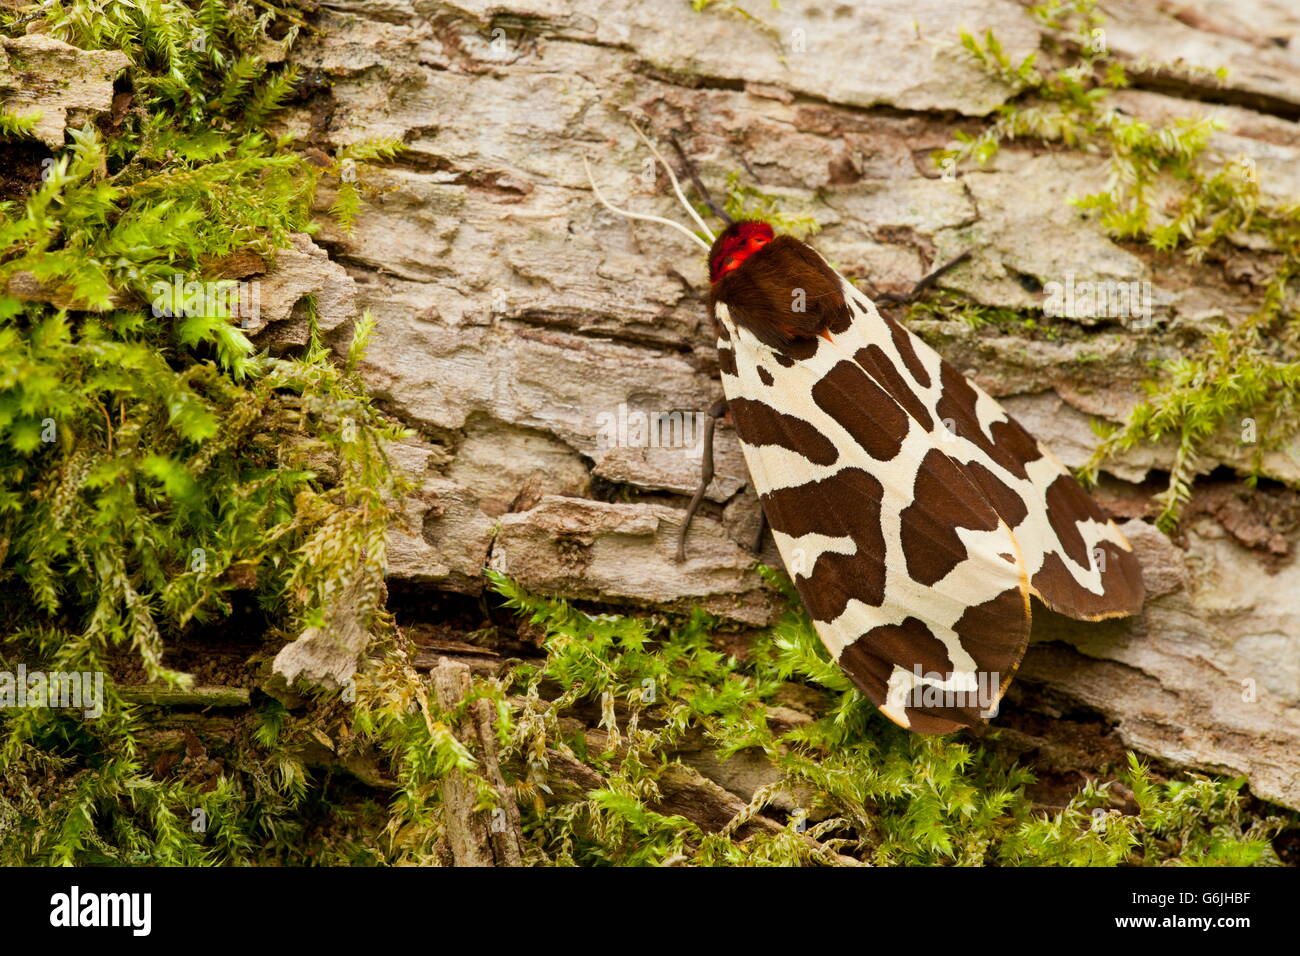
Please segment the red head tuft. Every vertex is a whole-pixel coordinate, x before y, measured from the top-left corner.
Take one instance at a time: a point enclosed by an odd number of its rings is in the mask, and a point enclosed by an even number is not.
[[[737,268],[750,256],[774,238],[774,231],[770,225],[762,221],[751,220],[734,223],[718,236],[710,252],[710,281],[715,284],[725,275]]]

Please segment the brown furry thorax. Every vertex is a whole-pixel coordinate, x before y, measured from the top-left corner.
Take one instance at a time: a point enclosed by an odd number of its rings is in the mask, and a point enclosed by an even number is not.
[[[736,248],[747,249],[738,262],[725,271],[710,285],[710,314],[716,316],[715,305],[719,303],[726,305],[733,322],[748,329],[761,341],[775,348],[783,349],[795,342],[820,335],[844,317],[845,305],[839,278],[818,253],[801,241],[789,235],[776,236],[749,248],[746,244],[754,226],[772,228],[765,223],[734,223],[718,237],[710,254],[711,271],[715,263],[725,264],[727,255],[734,257]]]

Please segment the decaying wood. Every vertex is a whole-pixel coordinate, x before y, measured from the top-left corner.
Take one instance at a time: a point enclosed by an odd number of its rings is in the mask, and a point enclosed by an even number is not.
[[[521,866],[522,862],[519,813],[511,788],[506,784],[498,763],[492,706],[488,700],[479,700],[470,704],[468,712],[455,729],[456,735],[479,761],[483,775],[498,793],[498,808],[490,814],[476,810],[478,792],[474,779],[460,770],[451,771],[442,782],[444,838],[455,866]],[[470,689],[470,668],[462,662],[445,660],[431,671],[430,679],[438,707],[446,711],[454,710],[462,704]]]
[[[273,662],[273,672],[290,686],[300,677],[314,684],[333,690],[343,688],[355,675],[363,654],[370,642],[370,635],[364,626],[360,613],[363,597],[373,585],[363,569],[344,591],[331,601],[326,612],[324,625],[307,627],[297,639],[281,648]]]
[[[513,797],[513,791],[504,778],[498,760],[495,733],[496,715],[490,701],[481,699],[475,701],[471,709],[479,742],[482,747],[482,765],[484,774],[503,799],[488,828],[494,857],[501,866],[522,866],[519,809]]]
[[[223,708],[246,707],[250,705],[250,693],[247,688],[224,686],[198,686],[183,688],[160,685],[119,686],[118,693],[127,702],[170,708],[193,707],[208,707]]]
[[[499,653],[491,649],[454,641],[432,641],[422,644],[411,660],[412,666],[419,671],[428,671],[434,669],[447,660],[457,661],[466,665],[474,676],[496,676],[501,673],[506,663]]]

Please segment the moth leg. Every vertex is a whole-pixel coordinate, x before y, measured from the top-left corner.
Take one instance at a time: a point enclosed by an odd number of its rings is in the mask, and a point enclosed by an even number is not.
[[[702,461],[701,480],[686,510],[679,534],[676,559],[679,564],[685,561],[685,547],[686,537],[694,516],[714,476],[713,438],[716,422],[727,411],[726,399],[718,399],[707,409],[702,446]]]
[[[904,294],[886,293],[875,298],[875,303],[900,304],[908,304],[914,301],[948,271],[970,258],[970,252],[966,251],[929,273],[917,282],[909,292]]]
[[[768,524],[765,513],[760,506],[759,513],[759,520],[757,530],[751,544],[751,550],[754,555],[759,555],[762,550],[762,545],[764,534],[768,527]]]

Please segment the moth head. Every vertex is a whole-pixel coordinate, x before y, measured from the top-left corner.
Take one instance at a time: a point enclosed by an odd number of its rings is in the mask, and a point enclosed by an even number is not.
[[[716,283],[729,273],[739,268],[748,258],[775,238],[774,230],[768,223],[756,220],[745,220],[733,223],[716,238],[709,253],[709,270],[711,283]]]

